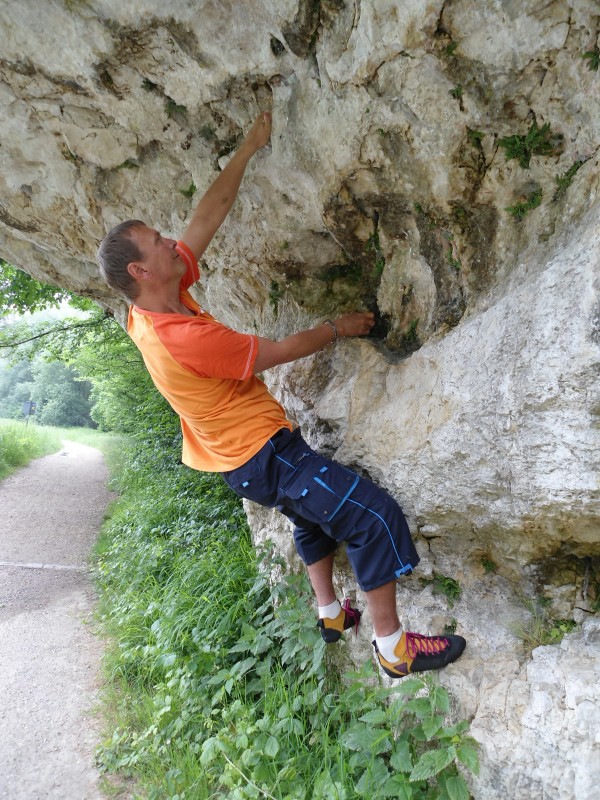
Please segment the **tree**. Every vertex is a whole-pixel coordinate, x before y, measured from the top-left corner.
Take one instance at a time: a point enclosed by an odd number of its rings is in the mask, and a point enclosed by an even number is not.
[[[65,299],[76,308],[86,310],[86,318],[51,320],[39,317],[15,319],[0,315],[0,352],[10,353],[15,364],[18,355],[28,358],[35,374],[32,388],[24,380],[18,389],[16,379],[11,385],[13,394],[0,392],[0,415],[10,405],[13,414],[20,415],[21,403],[17,400],[30,389],[33,394],[24,398],[38,401],[38,422],[57,425],[87,425],[95,423],[105,430],[131,433],[139,430],[156,439],[180,437],[179,419],[154,387],[138,350],[112,316],[93,302],[79,298],[65,291],[39,283],[0,259],[0,301],[6,309],[22,312],[55,306]]]
[[[30,362],[25,359],[11,365],[7,359],[0,359],[0,417],[15,419],[22,415],[22,402],[31,399],[31,394],[33,387],[33,379]]]
[[[10,313],[23,313],[27,310],[31,312],[51,307],[58,307],[62,301],[72,299],[71,293],[63,289],[39,282],[32,278],[26,273],[14,267],[0,257],[0,315],[6,315]]]
[[[90,387],[88,383],[80,380],[73,369],[60,361],[45,361],[39,355],[32,364],[33,378],[32,397],[37,403],[36,419],[39,423],[61,427],[89,427],[93,425],[90,415],[90,408],[89,397]]]

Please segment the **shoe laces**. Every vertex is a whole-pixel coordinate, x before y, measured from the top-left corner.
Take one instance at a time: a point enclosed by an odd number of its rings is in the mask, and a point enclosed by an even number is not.
[[[354,625],[354,630],[356,636],[358,632],[359,623],[360,619],[360,615],[357,611],[351,607],[349,599],[345,599],[342,605],[342,608],[346,614],[346,618],[350,618]]]
[[[438,655],[444,652],[449,645],[449,639],[439,636],[426,636],[410,632],[406,632],[406,648],[409,656],[412,660],[419,654],[427,656]]]

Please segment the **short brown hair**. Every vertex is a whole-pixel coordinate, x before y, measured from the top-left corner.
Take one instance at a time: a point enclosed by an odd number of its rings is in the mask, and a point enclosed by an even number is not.
[[[143,260],[143,255],[135,241],[131,236],[131,231],[137,227],[145,227],[145,222],[138,220],[127,220],[112,228],[103,239],[98,250],[97,257],[100,267],[100,272],[103,278],[108,285],[123,295],[128,301],[133,302],[138,294],[138,289],[136,281],[129,273],[127,267],[130,262]]]

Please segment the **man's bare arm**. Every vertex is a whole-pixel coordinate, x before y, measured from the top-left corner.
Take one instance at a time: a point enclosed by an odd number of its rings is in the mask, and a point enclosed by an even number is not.
[[[280,341],[274,341],[259,337],[258,342],[258,353],[253,370],[255,374],[277,365],[289,362],[314,354],[338,338],[368,334],[374,325],[374,315],[369,312],[353,312],[333,320],[333,324],[325,323],[310,329],[291,335]]]
[[[271,113],[263,112],[257,119],[252,128],[234,155],[218,177],[211,185],[199,202],[193,213],[192,217],[181,238],[198,259],[203,254],[218,229],[228,214],[236,198],[248,162],[255,153],[268,142],[271,131]]]

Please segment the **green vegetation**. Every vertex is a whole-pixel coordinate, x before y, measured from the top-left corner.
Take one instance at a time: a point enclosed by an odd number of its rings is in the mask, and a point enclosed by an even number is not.
[[[280,285],[276,280],[272,280],[270,285],[269,294],[269,303],[273,311],[274,316],[277,317],[278,315],[278,308],[280,299],[283,295],[283,291]]]
[[[480,562],[486,574],[495,573],[498,569],[497,565],[491,558],[487,557],[483,557]]]
[[[477,744],[467,736],[467,722],[448,726],[449,694],[431,677],[406,679],[391,689],[381,687],[370,661],[359,671],[341,676],[318,632],[305,575],[286,574],[272,587],[269,573],[261,573],[240,504],[218,477],[194,472],[178,464],[179,441],[140,437],[115,485],[122,496],[103,532],[97,555],[97,573],[102,595],[102,625],[115,641],[106,665],[112,720],[99,757],[104,770],[133,778],[141,795],[150,798],[292,798],[296,800],[402,797],[416,800],[470,798],[468,789],[457,765],[477,772]],[[261,554],[269,569],[275,564],[271,552]]]
[[[506,210],[518,221],[522,221],[529,211],[538,207],[541,203],[543,195],[542,189],[537,189],[529,194],[526,200],[519,202],[512,206],[507,207]]]
[[[171,118],[175,115],[186,116],[187,114],[187,109],[185,105],[179,105],[171,98],[167,97],[165,101],[165,110],[167,117]]]
[[[362,268],[360,264],[356,262],[348,262],[350,263],[334,265],[322,271],[318,274],[319,279],[327,283],[329,291],[333,291],[333,283],[337,280],[344,280],[349,283],[354,284],[360,284],[362,277]]]
[[[576,628],[576,624],[573,620],[554,618],[548,610],[549,601],[544,598],[536,598],[535,600],[525,599],[525,604],[530,612],[530,618],[524,623],[519,623],[511,626],[516,636],[521,639],[526,650],[530,651],[539,646],[558,644],[565,635]]]
[[[139,164],[133,159],[127,159],[115,168],[116,170],[125,169],[139,169]]]
[[[478,130],[474,130],[467,128],[467,137],[469,141],[473,146],[478,147],[480,146],[485,134]]]
[[[561,134],[552,134],[549,122],[539,128],[535,120],[526,135],[515,135],[502,138],[497,142],[505,151],[506,160],[516,159],[522,168],[529,168],[532,156],[537,155],[545,156],[558,154],[563,138]]]
[[[571,184],[577,172],[586,161],[587,159],[579,160],[573,163],[567,171],[561,175],[555,175],[555,181],[557,188],[552,199],[555,201],[561,198],[565,195],[568,188]]]
[[[593,71],[598,71],[600,64],[600,50],[597,46],[592,50],[588,51],[582,54],[582,58],[587,59],[589,69]]]
[[[159,90],[158,85],[154,82],[147,78],[144,78],[141,85],[144,90],[148,92],[155,92]]]
[[[27,465],[31,460],[59,450],[61,446],[60,436],[52,429],[41,428],[21,422],[16,422],[0,419],[0,479],[3,479],[20,467]]]
[[[22,416],[22,406],[25,401],[33,400],[37,406],[35,420],[38,424],[60,426],[92,426],[93,422],[90,416],[90,384],[81,380],[74,369],[57,360],[49,360],[41,353],[32,356],[31,360],[24,359],[12,365],[0,358],[0,416],[20,420]]]
[[[20,313],[31,312],[52,307],[58,307],[61,302],[70,298],[70,294],[63,289],[36,281],[27,274],[0,258],[0,318],[10,313]]]
[[[401,344],[406,347],[411,346],[418,343],[418,335],[417,331],[419,322],[419,318],[415,318],[417,319],[412,320],[407,329],[402,335]]]
[[[452,608],[455,602],[460,599],[461,593],[461,589],[459,584],[455,579],[433,571],[432,578],[419,578],[420,582],[424,585],[430,584],[434,593],[443,595],[448,599],[449,605]]]
[[[376,228],[372,234],[369,237],[365,245],[365,252],[374,254],[375,262],[374,269],[376,278],[380,278],[385,267],[385,258],[381,249],[378,229]]]
[[[453,89],[449,91],[449,93],[453,98],[457,99],[461,99],[463,96],[463,89],[462,85],[458,84],[453,88]]]
[[[447,255],[449,265],[458,273],[460,272],[462,266],[460,260],[455,258],[454,256],[452,247],[449,247]]]
[[[193,197],[197,190],[197,187],[192,180],[188,187],[179,190],[181,194],[190,199]]]

